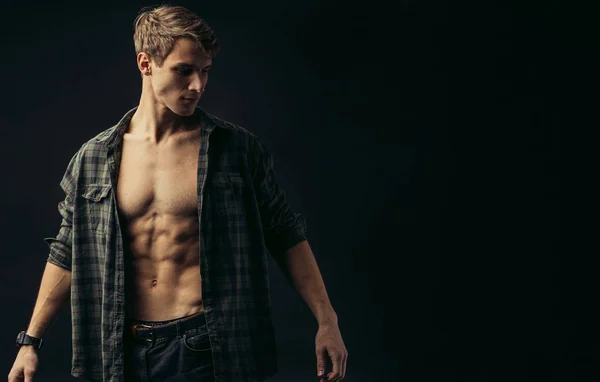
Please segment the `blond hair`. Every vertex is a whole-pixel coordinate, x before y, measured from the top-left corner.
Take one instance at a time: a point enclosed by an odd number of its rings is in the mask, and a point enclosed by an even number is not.
[[[219,52],[219,42],[213,31],[208,24],[195,13],[181,6],[175,6],[164,4],[155,8],[151,7],[143,7],[134,21],[134,42],[136,55],[142,52],[146,52],[158,66],[162,67],[165,59],[173,49],[177,38],[187,37],[195,41],[202,50],[212,58]]]

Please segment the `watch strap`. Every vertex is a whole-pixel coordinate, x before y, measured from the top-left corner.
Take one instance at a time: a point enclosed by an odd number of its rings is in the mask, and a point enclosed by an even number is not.
[[[19,349],[22,346],[32,346],[37,349],[40,350],[43,344],[43,339],[30,336],[25,333],[25,331],[21,331],[18,335],[17,337],[16,344]]]

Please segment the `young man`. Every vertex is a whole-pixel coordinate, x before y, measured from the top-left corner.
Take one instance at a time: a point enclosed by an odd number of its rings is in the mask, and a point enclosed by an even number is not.
[[[31,380],[37,366],[39,340],[68,296],[72,307],[73,342],[72,375],[94,381],[263,381],[277,372],[275,343],[270,313],[269,283],[266,263],[268,250],[311,309],[319,324],[316,340],[318,374],[336,381],[345,376],[347,353],[315,259],[307,242],[303,217],[292,212],[283,192],[276,183],[272,157],[261,140],[248,131],[209,114],[196,105],[205,90],[212,61],[218,50],[218,42],[211,28],[195,14],[182,7],[164,6],[143,10],[136,19],[134,37],[138,66],[143,80],[140,103],[113,126],[82,145],[69,164],[60,184],[67,197],[58,205],[63,220],[57,238],[46,238],[50,251],[30,326],[16,339],[20,348],[8,381]],[[324,374],[327,358],[331,358],[332,372]]]

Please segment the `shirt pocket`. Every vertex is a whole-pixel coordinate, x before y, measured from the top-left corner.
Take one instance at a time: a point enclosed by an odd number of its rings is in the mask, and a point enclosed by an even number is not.
[[[234,222],[238,222],[243,218],[245,213],[243,200],[246,187],[245,181],[242,175],[238,173],[222,172],[215,172],[212,174],[213,196],[214,208],[224,220],[230,224]]]
[[[81,194],[82,200],[80,219],[80,223],[93,230],[106,232],[106,226],[109,219],[111,198],[109,196],[112,188],[110,184],[96,184],[92,183],[85,186]]]

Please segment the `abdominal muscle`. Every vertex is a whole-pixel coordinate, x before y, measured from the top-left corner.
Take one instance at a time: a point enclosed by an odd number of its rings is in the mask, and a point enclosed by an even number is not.
[[[134,319],[148,321],[163,321],[181,317],[203,311],[199,253],[198,226],[197,218],[150,213],[129,224],[129,243],[128,243],[131,278],[129,283],[131,296],[127,305],[128,315]]]

